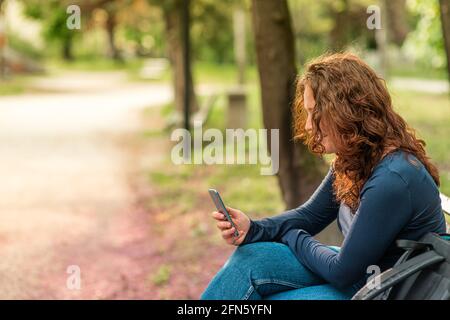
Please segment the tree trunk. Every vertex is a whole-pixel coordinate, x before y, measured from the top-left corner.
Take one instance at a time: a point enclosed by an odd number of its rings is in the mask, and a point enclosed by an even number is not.
[[[4,16],[3,9],[2,5],[4,0],[0,0],[0,80],[5,79],[6,77],[6,60],[4,56],[4,53],[7,41],[6,42],[6,37],[4,21]]]
[[[63,39],[62,48],[62,55],[63,59],[67,61],[71,61],[73,60],[72,45],[72,37],[70,36],[68,36]]]
[[[173,5],[164,5],[163,7],[167,44],[167,50],[172,67],[173,73],[174,97],[175,111],[181,115],[183,114],[184,105],[183,100],[186,85],[185,81],[184,72],[185,68],[183,56],[182,22],[183,16],[183,8],[181,0],[176,0],[171,3]],[[188,68],[189,72],[188,77],[191,81],[188,81],[188,90],[190,98],[190,112],[191,114],[197,111],[198,107],[194,90],[191,68]]]
[[[390,16],[386,12],[387,3],[390,0],[385,0],[380,2],[380,11],[381,17],[386,17],[382,21],[382,29],[375,29],[375,38],[377,49],[379,63],[377,72],[385,79],[389,76],[388,72],[389,68],[388,61],[389,63],[388,54],[388,50],[387,27],[385,27],[391,23],[390,19],[389,21]]]
[[[325,165],[323,161],[309,153],[306,147],[301,143],[294,144],[292,139],[293,135],[291,127],[292,122],[291,105],[295,91],[295,80],[297,72],[295,62],[295,56],[294,41],[289,11],[286,0],[267,0],[263,1],[252,0],[252,9],[256,51],[261,89],[264,126],[268,129],[279,129],[279,145],[280,167],[277,175],[283,198],[287,208],[293,208],[298,206],[307,199],[317,187],[323,178]],[[266,139],[270,142],[270,138]]]
[[[343,50],[348,43],[351,35],[351,26],[350,9],[349,5],[348,0],[339,0],[343,8],[341,11],[336,11],[332,10],[331,14],[332,14],[334,22],[334,26],[330,32],[330,46],[333,51],[338,51]]]
[[[444,44],[446,52],[447,62],[448,77],[449,83],[450,81],[450,0],[440,0],[441,21],[444,39]]]
[[[238,85],[245,85],[246,60],[246,30],[245,11],[243,7],[238,7],[234,9],[233,18],[234,44],[235,59],[238,69]]]
[[[390,0],[382,2],[385,7],[385,11],[387,16],[387,23],[389,31],[390,40],[399,46],[401,46],[406,38],[409,31],[407,20],[406,4],[406,0]]]
[[[106,23],[106,28],[108,39],[109,49],[108,56],[114,60],[118,61],[122,60],[118,49],[115,42],[116,17],[114,12],[110,11],[108,11],[108,13]]]

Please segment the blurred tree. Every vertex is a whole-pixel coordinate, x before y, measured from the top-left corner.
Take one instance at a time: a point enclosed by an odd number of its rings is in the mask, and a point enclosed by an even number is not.
[[[360,39],[364,39],[373,35],[366,26],[367,14],[366,10],[367,8],[365,1],[337,0],[327,1],[327,7],[334,23],[330,33],[330,48],[334,51],[344,50],[347,45]]]
[[[116,29],[119,22],[117,16],[121,10],[126,11],[132,5],[134,0],[74,0],[69,2],[67,1],[60,1],[63,8],[70,4],[74,4],[79,6],[83,15],[88,22],[92,18],[93,14],[96,10],[103,10],[106,14],[106,19],[104,26],[107,36],[108,49],[107,53],[110,58],[117,61],[122,61],[120,51],[116,44],[115,37]]]
[[[327,6],[324,5],[323,1],[291,0],[289,2],[290,11],[292,15],[293,25],[293,29],[296,47],[296,60],[302,65],[311,58],[319,55],[325,51],[329,43],[329,39],[323,35],[328,35],[332,27],[333,21],[328,12]]]
[[[409,31],[409,27],[407,19],[406,0],[383,0],[387,16],[388,26],[388,30],[389,40],[396,44],[396,45],[401,46],[406,38]]]
[[[192,2],[192,24],[193,54],[196,59],[220,63],[229,62],[234,62],[233,41],[233,14],[235,6],[242,5],[242,1],[236,0],[196,0]]]
[[[295,144],[293,141],[291,105],[295,92],[295,81],[297,72],[295,61],[295,47],[290,14],[286,0],[268,0],[264,1],[252,0],[252,7],[253,21],[257,60],[261,89],[264,126],[268,129],[280,129],[279,156],[280,163],[278,175],[278,179],[285,204],[289,208],[293,208],[305,201],[318,186],[323,177],[325,167],[324,162],[311,154],[303,144]],[[269,136],[268,142],[272,141]]]
[[[441,20],[442,28],[444,39],[444,45],[446,52],[448,76],[449,83],[450,81],[450,0],[440,0],[440,4]]]
[[[388,31],[390,22],[389,18],[389,14],[387,14],[387,5],[386,3],[390,0],[382,0],[379,4],[379,11],[381,19],[381,28],[374,29],[376,48],[377,55],[378,59],[378,72],[383,78],[387,78],[388,74],[389,65],[388,50]]]
[[[181,122],[181,114],[183,114],[184,106],[184,95],[187,90],[190,100],[190,112],[196,112],[198,109],[198,105],[194,89],[191,68],[186,66],[183,54],[184,41],[183,40],[183,0],[147,0],[153,5],[160,7],[162,10],[165,23],[166,45],[167,53],[171,62],[172,68],[174,90],[175,110],[178,114],[176,121],[179,125]],[[188,70],[187,77],[185,77],[184,70]],[[191,60],[186,62],[191,64]]]
[[[36,0],[22,0],[25,15],[31,18],[42,21],[43,25],[43,29],[42,30],[44,39],[50,43],[59,43],[60,45],[62,57],[66,60],[73,60],[73,41],[77,34],[76,30],[71,30],[67,27],[66,22],[68,16],[66,12],[67,6],[61,5],[61,1],[55,0],[49,0],[44,2]]]
[[[73,60],[73,42],[75,37],[79,37],[77,30],[70,30],[66,25],[68,16],[67,9],[68,5],[76,5],[80,7],[82,16],[85,22],[89,22],[95,11],[100,9],[106,12],[106,19],[104,27],[107,35],[107,42],[109,46],[108,55],[115,60],[121,60],[120,51],[116,45],[115,36],[116,28],[119,22],[117,15],[119,11],[126,11],[132,4],[135,0],[75,0],[71,1],[67,0],[50,0],[45,2],[37,0],[21,0],[24,5],[24,13],[29,17],[42,22],[44,39],[49,43],[58,43],[61,45],[62,55],[65,60]]]
[[[234,10],[233,17],[233,21],[234,43],[233,48],[234,46],[235,59],[238,69],[238,84],[241,85],[245,84],[246,58],[246,39],[245,41],[246,33],[246,17],[245,12],[243,6],[237,6]]]
[[[403,51],[414,59],[416,64],[420,65],[426,68],[435,68],[440,69],[445,67],[446,59],[444,44],[443,31],[440,21],[441,12],[438,0],[431,1],[429,0],[409,0],[407,4],[412,23],[412,30],[408,35],[403,46]]]
[[[6,60],[4,56],[4,52],[6,45],[7,40],[6,38],[6,34],[4,28],[4,15],[3,8],[4,0],[0,0],[0,80],[2,80],[6,78]]]
[[[85,15],[91,15],[95,9],[103,9],[107,14],[105,25],[105,29],[107,33],[108,44],[109,48],[108,52],[108,56],[114,60],[119,61],[123,61],[119,50],[116,44],[115,37],[115,33],[117,26],[118,22],[117,15],[120,10],[126,10],[131,4],[133,0],[99,0],[95,1],[91,0],[85,0],[79,2],[82,9]]]
[[[321,54],[327,51],[336,51],[343,50],[350,46],[364,50],[365,49],[373,50],[377,47],[374,30],[367,29],[367,20],[369,16],[366,9],[371,5],[379,5],[382,0],[377,1],[369,0],[320,0],[316,1],[304,0],[289,0],[290,9],[293,19],[294,34],[296,42],[297,53],[297,60],[302,64],[308,60]]]
[[[164,43],[165,45],[165,35],[164,22],[162,12],[159,7],[151,6],[148,0],[133,0],[132,4],[126,10],[122,10],[119,15],[120,21],[119,36],[122,32],[124,43],[129,47],[133,47],[133,52],[136,56],[145,57],[157,57],[159,58],[165,56]]]

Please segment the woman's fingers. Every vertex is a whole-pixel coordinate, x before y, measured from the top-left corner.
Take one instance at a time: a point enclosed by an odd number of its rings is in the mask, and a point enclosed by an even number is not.
[[[244,231],[240,230],[239,232],[239,236],[237,238],[233,236],[233,235],[227,238],[225,238],[226,242],[231,245],[239,246],[243,241],[245,236]]]
[[[211,215],[215,219],[217,220],[216,227],[221,231],[222,237],[228,244],[237,246],[242,243],[245,236],[245,232],[239,229],[239,236],[237,237],[234,236],[235,232],[235,227],[232,227],[232,225],[226,218],[224,214],[218,211],[214,211]],[[236,226],[236,227],[240,228],[239,223],[239,219],[241,212],[238,210],[230,207],[226,207],[227,210]]]
[[[217,220],[221,221],[225,220],[225,216],[221,213],[217,211],[215,211],[212,213],[212,217]]]
[[[224,230],[222,230],[222,237],[225,239],[232,237],[234,233],[235,229],[234,227]]]
[[[228,229],[232,226],[230,222],[221,221],[216,224],[219,229],[221,230]]]

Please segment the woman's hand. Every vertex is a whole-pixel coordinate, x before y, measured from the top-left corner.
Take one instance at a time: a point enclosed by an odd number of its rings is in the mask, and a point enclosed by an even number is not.
[[[250,220],[242,211],[228,207],[226,208],[231,217],[233,222],[238,229],[239,235],[237,238],[234,235],[235,228],[231,224],[221,212],[215,211],[212,213],[212,217],[217,220],[217,226],[220,231],[221,229],[222,237],[228,244],[237,246],[241,244],[248,232],[250,225]]]

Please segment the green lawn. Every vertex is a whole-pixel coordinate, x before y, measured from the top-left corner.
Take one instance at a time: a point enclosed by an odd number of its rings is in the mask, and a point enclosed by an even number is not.
[[[398,67],[393,65],[389,71],[389,75],[392,77],[402,77],[419,78],[423,79],[442,80],[446,80],[447,78],[446,68],[439,69],[427,68],[418,66]]]
[[[26,91],[28,82],[29,82],[30,77],[26,76],[15,76],[10,79],[4,80],[0,80],[0,96],[11,95],[15,95],[20,94]]]
[[[78,58],[72,61],[67,61],[59,59],[55,59],[47,61],[46,65],[53,69],[63,70],[84,71],[89,71],[93,72],[98,71],[105,71],[128,70],[133,70],[139,68],[142,64],[142,59],[130,59],[125,62],[121,62],[115,61],[111,59],[102,57],[97,58]]]

